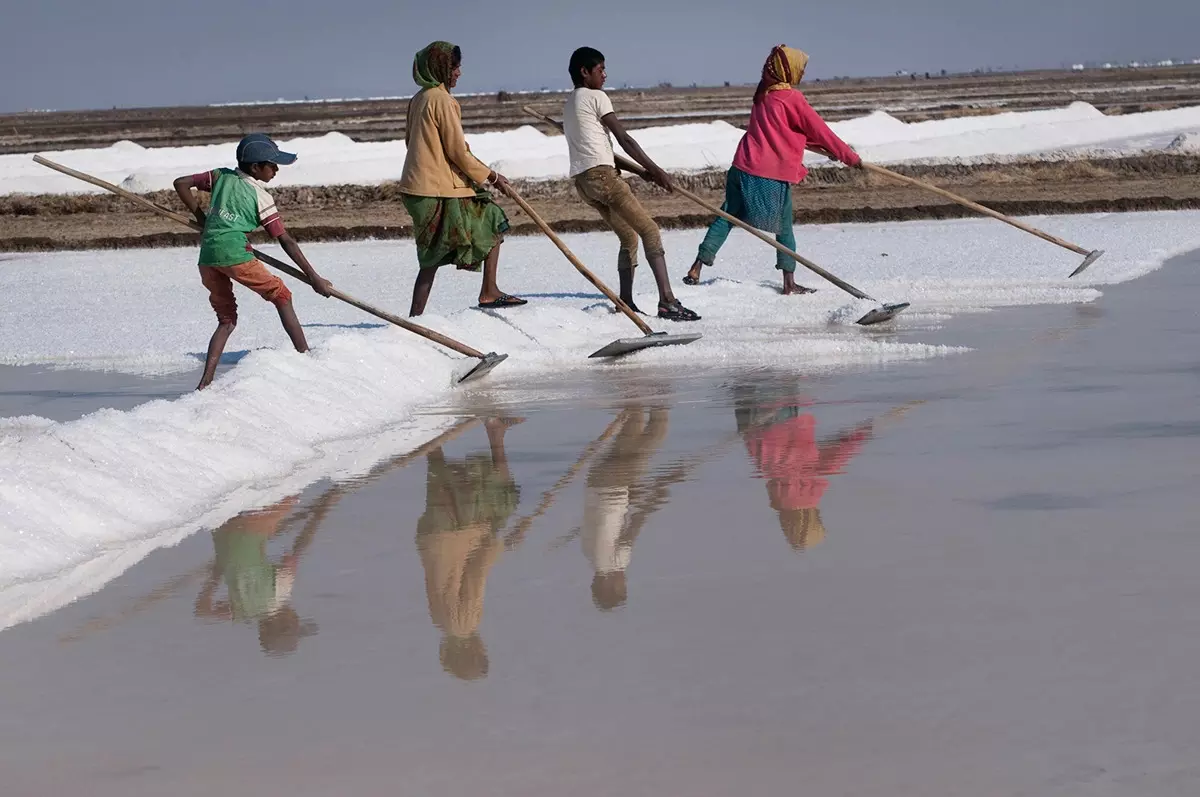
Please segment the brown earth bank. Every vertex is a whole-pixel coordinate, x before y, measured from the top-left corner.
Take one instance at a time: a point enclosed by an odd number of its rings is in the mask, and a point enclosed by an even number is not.
[[[894,171],[927,180],[1008,215],[1200,208],[1200,155],[1153,154],[1122,158],[1055,161],[1029,161],[979,165],[946,164],[897,166]],[[39,251],[195,245],[198,236],[121,197],[102,195],[0,196],[0,251]],[[977,214],[935,194],[854,169],[827,167],[811,169],[808,179],[793,191],[797,223],[871,222],[972,216]],[[301,242],[411,238],[411,229],[394,182],[377,186],[284,187],[272,191],[291,231]],[[581,232],[607,229],[596,213],[577,197],[569,180],[515,181],[513,186],[557,232]],[[663,229],[706,227],[713,215],[690,201],[631,178],[630,185]],[[722,202],[725,174],[714,171],[675,177],[679,183],[716,206]],[[536,225],[507,197],[497,197],[513,224],[512,234],[539,234]],[[181,209],[172,191],[145,195],[160,205]]]
[[[1165,67],[1036,71],[978,74],[928,74],[804,81],[803,89],[815,108],[829,121],[858,117],[880,109],[904,121],[1053,108],[1082,100],[1111,115],[1200,104],[1200,64]],[[260,131],[281,137],[314,136],[336,131],[359,141],[398,139],[404,136],[407,98],[188,107],[170,107],[0,114],[0,154],[105,146],[126,139],[147,147],[209,144],[235,140],[247,132]],[[623,89],[609,84],[614,104],[630,128],[720,120],[744,127],[748,116],[757,70],[749,64],[748,73],[730,77],[735,84],[716,87],[660,87],[645,89]],[[521,109],[526,103],[543,112],[558,115],[564,102],[561,91],[460,96],[467,133],[511,129],[531,122]],[[398,80],[397,94],[409,94],[413,87],[404,79]]]

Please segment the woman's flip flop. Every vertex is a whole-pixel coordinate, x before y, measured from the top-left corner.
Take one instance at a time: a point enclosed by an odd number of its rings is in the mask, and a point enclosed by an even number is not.
[[[520,306],[528,303],[526,300],[506,294],[502,294],[498,299],[486,302],[479,302],[478,308],[493,309]]]

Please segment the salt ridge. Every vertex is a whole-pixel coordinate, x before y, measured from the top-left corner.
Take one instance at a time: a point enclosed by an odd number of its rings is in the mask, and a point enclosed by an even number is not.
[[[860,118],[832,123],[831,128],[856,148],[865,159],[881,163],[918,162],[932,163],[1011,158],[1016,156],[1085,157],[1097,149],[1112,155],[1164,150],[1180,135],[1200,133],[1200,106],[1107,117],[1088,103],[1076,102],[1064,108],[905,123],[881,111]],[[236,142],[205,146],[147,149],[127,140],[104,148],[46,152],[47,157],[138,192],[168,190],[177,176],[232,164]],[[332,132],[322,136],[279,141],[285,149],[300,154],[298,163],[282,170],[272,185],[375,185],[400,179],[406,150],[403,141],[355,142],[342,133]],[[723,121],[645,128],[636,132],[637,141],[664,168],[681,172],[728,168],[743,131]],[[510,178],[537,179],[564,179],[569,168],[565,140],[528,125],[507,131],[471,134],[467,137],[475,155]],[[36,165],[28,154],[0,156],[0,194],[93,193],[102,190]],[[827,162],[818,155],[808,159],[814,166]]]
[[[465,360],[299,286],[296,307],[315,349],[307,356],[291,352],[271,308],[247,295],[230,352],[248,352],[206,392],[144,404],[128,412],[104,410],[65,424],[27,416],[0,422],[0,628],[38,616],[96,589],[157,548],[319,479],[364,470],[380,457],[406,450],[437,431],[442,422],[418,415],[419,407],[455,401],[450,381]],[[543,239],[523,238],[505,243],[500,284],[531,299],[530,306],[509,312],[469,310],[479,278],[450,272],[441,278],[423,323],[480,348],[506,351],[512,357],[472,392],[581,368],[683,368],[761,365],[816,371],[952,354],[956,349],[895,341],[852,324],[872,303],[855,300],[802,271],[800,281],[820,287],[813,297],[780,297],[770,249],[736,232],[701,286],[676,288],[682,300],[702,313],[704,339],[692,346],[654,350],[608,365],[587,360],[586,354],[615,338],[638,335]],[[898,325],[926,329],[949,315],[1011,305],[1095,300],[1100,286],[1144,275],[1173,255],[1200,245],[1200,212],[1049,217],[1035,221],[1055,234],[1109,250],[1081,282],[1064,280],[1078,257],[987,219],[805,227],[797,231],[801,247],[811,258],[883,301],[910,300],[914,308],[898,318]],[[149,373],[196,371],[213,321],[195,272],[194,249],[20,255],[0,268],[0,362],[54,364]],[[310,258],[342,289],[393,310],[406,303],[415,259],[411,241],[306,246]],[[570,246],[602,276],[611,272],[617,244],[610,234],[565,236]],[[700,231],[671,231],[664,236],[676,280],[698,242]],[[654,306],[648,273],[639,282],[638,302]]]

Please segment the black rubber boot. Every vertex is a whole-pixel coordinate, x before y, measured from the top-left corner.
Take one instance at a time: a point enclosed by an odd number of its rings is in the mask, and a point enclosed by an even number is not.
[[[636,305],[633,299],[632,289],[634,276],[634,269],[630,268],[628,269],[619,269],[619,297],[635,312],[639,313],[643,312]]]

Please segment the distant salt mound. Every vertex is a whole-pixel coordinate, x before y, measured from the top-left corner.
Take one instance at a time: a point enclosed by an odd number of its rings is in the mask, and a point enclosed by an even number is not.
[[[319,136],[276,141],[277,145],[285,151],[294,151],[299,147],[306,149],[310,154],[321,153],[334,153],[354,146],[355,142],[351,137],[341,132],[332,131]]]
[[[139,155],[146,152],[146,148],[130,140],[120,140],[107,147],[108,152],[115,155]]]
[[[990,113],[909,123],[880,110],[860,118],[833,122],[830,127],[867,160],[880,163],[932,163],[997,162],[1032,155],[1041,158],[1087,157],[1092,151],[1112,156],[1150,151],[1197,152],[1200,147],[1200,106],[1108,116],[1087,103],[1075,102],[1065,107],[1036,111]],[[277,139],[282,149],[299,155],[298,163],[282,170],[271,186],[376,185],[401,178],[406,154],[405,140],[355,141],[344,133],[332,132],[320,136]],[[147,148],[126,140],[107,147],[47,153],[52,159],[136,191],[169,190],[175,177],[233,164],[236,139],[213,145]],[[635,135],[641,147],[664,168],[677,173],[724,169],[730,166],[744,131],[726,122],[718,121],[640,128]],[[565,138],[528,124],[511,130],[467,134],[474,155],[510,178],[538,180],[567,178],[569,162]],[[13,194],[96,193],[99,189],[39,166],[23,154],[0,155],[0,196]],[[810,165],[827,165],[827,161],[814,155],[807,159]]]
[[[160,186],[156,174],[154,177],[141,173],[132,173],[120,182],[120,187],[128,191],[141,194],[148,193],[159,190]]]
[[[565,154],[556,154],[545,157],[527,157],[505,158],[489,162],[489,167],[500,173],[510,177],[534,181],[555,179],[566,173],[569,167],[569,157]]]
[[[838,122],[836,127],[841,138],[863,144],[888,141],[907,137],[905,132],[910,125],[883,111],[874,111],[866,116]]]
[[[1188,132],[1176,136],[1163,150],[1175,154],[1200,154],[1200,132]]]
[[[509,146],[538,146],[544,144],[549,137],[532,125],[523,125],[517,128],[500,131],[495,131],[471,134],[471,139],[473,146],[490,143],[501,142]]]

